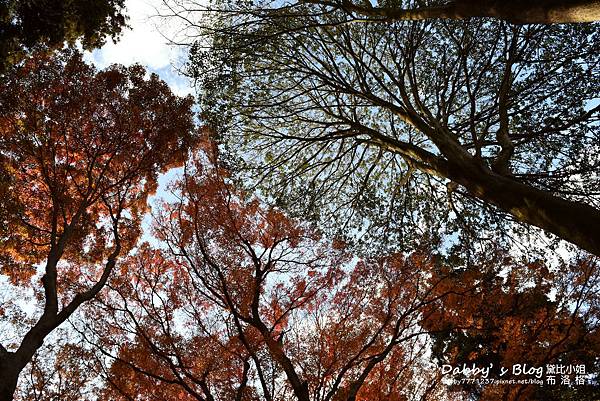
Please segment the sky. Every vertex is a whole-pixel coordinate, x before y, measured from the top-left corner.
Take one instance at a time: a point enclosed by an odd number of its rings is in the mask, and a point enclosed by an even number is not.
[[[169,84],[173,92],[179,95],[185,95],[193,93],[189,80],[179,76],[173,65],[180,65],[185,58],[185,50],[180,47],[169,45],[167,37],[172,37],[176,27],[167,25],[157,15],[164,6],[162,0],[126,0],[126,13],[129,17],[128,25],[132,28],[125,30],[116,44],[109,40],[102,48],[86,54],[86,59],[101,69],[115,63],[127,66],[138,63],[144,66],[149,70],[156,73]]]
[[[156,16],[163,5],[162,0],[126,0],[126,13],[129,17],[128,25],[132,28],[124,30],[119,40],[116,44],[109,40],[102,48],[84,54],[85,61],[95,64],[97,68],[102,69],[112,64],[121,64],[127,66],[138,63],[146,67],[149,71],[157,73],[170,87],[175,94],[182,96],[194,94],[190,81],[178,74],[174,65],[180,65],[185,59],[186,54],[183,48],[169,45],[166,36],[172,35],[177,27],[168,27]],[[14,299],[20,310],[30,317],[37,313],[36,302],[30,289],[22,289],[10,285],[7,276],[0,274],[0,307],[10,299]],[[167,186],[177,175],[180,169],[175,169],[159,177],[159,188],[157,194],[149,199],[151,204],[160,199],[170,199]],[[12,325],[7,329],[0,324],[0,343],[8,343],[18,337]],[[151,216],[147,215],[143,222],[144,235],[142,240],[152,241],[150,230],[151,222]],[[40,277],[43,271],[39,269]],[[14,298],[15,293],[20,294]],[[8,294],[12,296],[5,299]]]
[[[95,64],[97,68],[102,69],[112,64],[121,64],[127,66],[138,63],[144,66],[147,70],[158,74],[170,87],[173,92],[180,96],[194,94],[190,81],[177,73],[176,67],[186,60],[185,48],[169,45],[167,37],[173,37],[177,30],[177,26],[168,26],[157,15],[164,7],[162,0],[125,0],[126,14],[129,18],[128,24],[131,29],[125,29],[119,40],[116,44],[109,40],[102,48],[86,53],[84,58],[89,62]],[[172,200],[166,186],[176,178],[181,169],[175,169],[159,176],[159,185],[157,193],[149,199],[150,205],[155,204],[159,199]],[[143,221],[144,234],[142,240],[152,241],[150,230],[152,217],[148,214]]]

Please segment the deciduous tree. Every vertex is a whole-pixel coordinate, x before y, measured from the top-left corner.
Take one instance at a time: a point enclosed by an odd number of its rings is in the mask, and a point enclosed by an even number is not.
[[[507,256],[501,265],[503,270],[485,261],[474,269],[455,270],[452,275],[442,269],[439,273],[448,279],[434,290],[445,292],[449,288],[468,287],[473,291],[447,295],[431,306],[432,312],[422,324],[433,331],[434,342],[432,352],[441,364],[492,367],[489,379],[532,379],[533,375],[513,374],[513,366],[541,367],[543,371],[539,378],[545,385],[523,384],[503,385],[465,384],[461,387],[481,400],[524,400],[537,399],[592,400],[598,397],[598,389],[593,383],[599,372],[596,360],[600,350],[598,318],[598,289],[600,278],[597,259],[584,258],[550,269],[542,262],[520,265]],[[553,386],[546,381],[548,376],[554,376],[559,385],[565,375],[574,386],[561,385]],[[564,374],[548,372],[547,365],[561,365],[565,367]],[[575,373],[572,368],[582,366],[585,373],[579,375],[584,383],[577,383]],[[500,367],[509,369],[501,376]]]
[[[115,39],[125,25],[127,19],[123,13],[124,0],[80,0],[70,1],[48,0],[5,0],[0,3],[0,73],[10,66],[20,61],[28,51],[37,46],[42,45],[52,49],[61,48],[66,41],[73,46],[79,38],[84,48],[89,49],[101,46],[107,37]]]
[[[72,380],[51,382],[52,365],[39,363],[31,376],[27,394],[55,394],[82,391],[105,400],[297,400],[368,401],[462,399],[472,396],[493,400],[502,397],[515,401],[536,398],[595,399],[594,386],[562,387],[469,385],[446,387],[434,362],[454,364],[495,365],[490,378],[498,378],[498,367],[525,364],[536,367],[554,363],[585,365],[587,374],[596,375],[598,347],[598,262],[589,258],[549,269],[543,262],[525,264],[499,250],[480,259],[476,265],[467,265],[459,258],[442,258],[427,245],[409,255],[393,254],[372,259],[354,258],[341,242],[325,240],[306,226],[234,188],[225,171],[214,165],[206,152],[184,168],[182,176],[173,186],[172,200],[155,213],[155,246],[146,243],[122,260],[103,293],[85,308],[85,315],[73,321],[74,328],[93,347],[67,346],[54,364],[58,372],[72,372]],[[89,387],[84,367],[91,367],[104,380],[103,389]],[[208,141],[204,149],[217,150]]]
[[[0,400],[11,400],[20,373],[31,360],[47,336],[73,314],[81,305],[98,294],[114,270],[119,257],[132,249],[140,233],[141,218],[147,210],[146,199],[155,189],[158,174],[182,162],[194,139],[190,98],[177,98],[155,74],[148,77],[141,66],[126,68],[114,66],[100,72],[83,62],[78,52],[66,51],[55,55],[37,54],[2,78],[0,85],[0,174],[2,178],[0,207],[3,227],[1,246],[2,256],[0,271],[17,286],[30,286],[38,301],[39,312],[22,338],[0,346]],[[3,310],[3,324],[10,320]]]
[[[221,140],[230,147],[233,162],[250,170],[243,180],[261,174],[259,181],[269,194],[290,210],[328,222],[337,220],[342,232],[359,232],[369,225],[379,228],[379,236],[370,246],[388,238],[395,244],[406,244],[425,233],[430,236],[459,233],[464,244],[502,231],[508,236],[514,235],[505,222],[512,220],[543,229],[590,252],[600,255],[598,195],[598,102],[599,34],[596,24],[518,26],[482,18],[459,22],[443,20],[356,23],[347,1],[335,8],[316,2],[269,5],[259,2],[214,1],[203,14],[187,3],[172,5],[187,29],[191,53],[188,72],[198,80],[198,88],[203,97],[206,119],[218,130]]]
[[[161,251],[146,247],[121,266],[127,272],[115,276],[110,285],[111,291],[97,300],[102,304],[90,318],[96,328],[96,348],[114,362],[106,368],[108,387],[102,399],[122,399],[271,400],[391,400],[416,399],[437,394],[436,370],[427,369],[427,338],[419,326],[421,311],[432,301],[432,287],[425,286],[427,268],[434,265],[434,259],[418,252],[408,257],[394,255],[373,260],[352,261],[342,245],[325,241],[300,224],[233,189],[220,178],[203,176],[204,167],[197,165],[178,185],[180,201],[165,206],[157,220],[157,237],[169,246]]]

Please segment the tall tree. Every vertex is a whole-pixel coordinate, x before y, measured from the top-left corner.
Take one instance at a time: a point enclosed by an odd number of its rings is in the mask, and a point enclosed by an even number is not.
[[[73,314],[81,305],[98,294],[115,268],[118,258],[130,250],[139,236],[141,219],[147,209],[146,199],[156,188],[157,175],[182,162],[194,139],[190,98],[177,98],[155,74],[145,79],[145,70],[139,66],[127,68],[114,66],[100,72],[83,62],[80,53],[65,51],[56,55],[37,54],[2,78],[0,85],[0,174],[3,178],[0,208],[5,229],[2,233],[0,271],[16,285],[30,287],[39,300],[39,313],[22,338],[0,346],[0,400],[11,400],[20,373],[31,360],[47,336]],[[3,324],[11,317],[2,315]]]
[[[115,276],[110,285],[111,290],[96,301],[102,304],[89,316],[97,334],[97,350],[115,361],[106,368],[107,388],[101,399],[226,400],[271,400],[334,401],[419,399],[440,391],[435,385],[436,369],[427,370],[427,340],[419,325],[424,307],[434,301],[432,288],[425,285],[427,268],[434,265],[434,259],[418,252],[409,257],[395,255],[370,261],[362,260],[350,263],[350,256],[340,244],[331,244],[275,209],[266,207],[234,190],[218,178],[203,177],[197,169],[188,169],[189,176],[179,183],[179,201],[164,207],[157,219],[157,236],[168,246],[163,251],[144,248],[121,266],[126,273]]]
[[[428,231],[430,236],[459,231],[466,237],[489,237],[490,230],[499,231],[509,219],[541,228],[592,253],[600,254],[598,195],[598,142],[599,32],[595,24],[517,26],[498,21],[479,19],[458,22],[445,20],[354,23],[351,13],[312,2],[273,8],[261,2],[214,1],[205,13],[173,5],[188,27],[191,49],[189,73],[198,80],[198,88],[203,97],[206,119],[213,124],[239,164],[265,176],[257,180],[290,209],[328,221],[336,218],[346,232],[358,232],[368,225],[381,227],[385,238],[404,244],[415,238],[414,231]]]
[[[156,216],[156,233],[163,249],[153,249],[147,243],[120,265],[120,273],[109,282],[107,291],[88,309],[87,318],[75,323],[79,330],[94,346],[105,387],[97,396],[104,400],[303,400],[370,401],[458,399],[506,400],[551,399],[596,399],[598,390],[592,385],[563,386],[466,384],[445,387],[440,370],[434,363],[484,367],[494,364],[489,379],[526,379],[530,376],[499,376],[500,365],[509,369],[518,364],[545,368],[547,364],[585,366],[585,381],[598,375],[598,288],[600,281],[597,260],[586,258],[549,269],[543,262],[526,263],[510,257],[504,250],[485,255],[472,267],[457,259],[442,259],[426,247],[407,256],[398,254],[372,259],[355,258],[340,244],[324,240],[298,223],[242,194],[208,171],[205,157],[201,169],[186,167],[187,176],[176,185],[175,202],[165,205]],[[74,388],[79,384],[80,375],[75,375]]]
[[[71,1],[49,0],[3,0],[0,4],[0,73],[10,66],[20,61],[28,51],[39,44],[53,49],[62,47],[65,41],[73,45],[79,38],[85,49],[89,49],[101,46],[107,37],[115,39],[126,24],[126,18],[123,12],[124,0],[79,0]]]

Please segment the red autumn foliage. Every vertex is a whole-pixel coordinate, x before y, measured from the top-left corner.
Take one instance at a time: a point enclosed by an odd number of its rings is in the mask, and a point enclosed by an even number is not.
[[[430,305],[431,312],[423,322],[423,326],[434,333],[433,355],[442,362],[456,367],[465,364],[483,367],[493,364],[491,379],[530,379],[528,375],[512,375],[512,367],[518,365],[546,369],[546,365],[584,366],[587,374],[597,375],[598,368],[594,362],[600,350],[600,327],[598,323],[600,315],[598,292],[600,277],[598,262],[592,258],[581,258],[554,268],[549,268],[542,262],[523,264],[501,253],[478,264],[476,268],[451,271],[447,268],[439,271],[432,278],[441,275],[448,278],[435,291],[447,294]],[[482,400],[499,400],[566,399],[589,400],[596,399],[598,392],[596,386],[580,385],[576,387],[526,384],[491,385],[465,384],[461,388]],[[509,369],[509,374],[500,375],[500,366]],[[575,383],[575,374],[569,374],[570,383]],[[546,380],[545,372],[540,379]],[[453,294],[446,293],[453,288]]]
[[[597,335],[588,331],[598,315],[589,292],[599,281],[593,264],[569,266],[551,272],[542,262],[523,266],[501,252],[479,262],[478,268],[456,269],[426,247],[409,255],[394,254],[373,260],[353,257],[342,244],[320,238],[314,231],[235,189],[224,172],[206,153],[199,155],[173,187],[177,201],[165,204],[155,216],[155,232],[161,250],[145,245],[123,265],[123,272],[110,283],[111,291],[99,300],[101,307],[90,310],[92,341],[107,359],[100,362],[107,383],[99,399],[122,400],[262,400],[345,401],[460,400],[473,395],[491,400],[500,397],[526,400],[539,395],[533,386],[500,386],[449,388],[441,383],[442,376],[432,357],[454,364],[467,361],[483,364],[491,359],[508,366],[512,363],[541,363],[556,361],[591,361],[596,353]],[[587,314],[566,312],[574,304]],[[561,302],[548,299],[553,290]],[[207,141],[205,151],[215,150]]]
[[[94,297],[105,284],[119,256],[128,252],[137,241],[148,195],[155,191],[158,174],[182,163],[194,139],[190,98],[177,98],[156,75],[148,76],[140,65],[127,68],[115,66],[99,72],[83,61],[78,52],[67,50],[57,54],[38,53],[0,78],[0,188],[2,228],[0,271],[17,286],[31,286],[43,304],[41,315],[21,341],[0,348],[0,399],[10,399],[17,377],[50,332],[61,324],[84,302]],[[38,271],[43,271],[42,282],[33,275]]]
[[[419,325],[421,311],[431,300],[431,291],[426,288],[426,274],[435,261],[420,252],[410,256],[395,255],[377,260],[356,260],[338,243],[335,248],[307,227],[233,189],[222,169],[208,166],[205,159],[187,167],[186,173],[174,187],[179,201],[165,205],[157,215],[155,225],[156,236],[166,247],[159,251],[147,245],[123,264],[124,273],[115,276],[108,293],[99,300],[101,306],[90,310],[96,346],[114,361],[105,367],[107,386],[101,398],[115,400],[138,399],[263,400],[398,400],[410,398],[416,394],[435,393],[435,372],[428,374],[423,357],[428,342]]]

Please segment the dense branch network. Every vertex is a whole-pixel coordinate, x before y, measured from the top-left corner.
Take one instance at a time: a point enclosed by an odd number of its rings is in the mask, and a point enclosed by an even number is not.
[[[260,4],[238,5],[217,1],[202,14],[182,4],[172,12],[185,18],[191,53],[188,72],[197,79],[206,115],[241,166],[263,174],[262,184],[292,210],[323,220],[338,220],[346,232],[360,231],[366,225],[378,226],[397,243],[408,241],[423,227],[430,227],[429,237],[443,231],[465,231],[464,227],[503,228],[501,215],[541,228],[592,253],[600,252],[597,232],[589,222],[600,217],[598,206],[598,99],[598,32],[595,25],[514,25],[482,19],[455,22],[446,20],[349,23],[353,19],[346,11],[315,2],[270,8]],[[455,209],[449,216],[444,207],[446,193],[450,191]],[[492,207],[481,215],[481,203]]]
[[[83,62],[81,54],[69,49],[56,55],[37,53],[2,77],[0,124],[0,170],[6,182],[1,191],[3,223],[0,270],[15,286],[31,287],[40,298],[42,310],[23,336],[0,350],[0,400],[11,400],[21,371],[32,359],[50,333],[64,323],[83,304],[98,295],[115,269],[118,258],[132,249],[140,233],[141,221],[147,209],[146,198],[155,190],[157,175],[171,166],[183,162],[187,149],[193,142],[190,99],[179,99],[155,76],[145,79],[145,70],[138,65],[127,69],[116,66],[100,72]],[[42,273],[35,278],[37,268]]]

